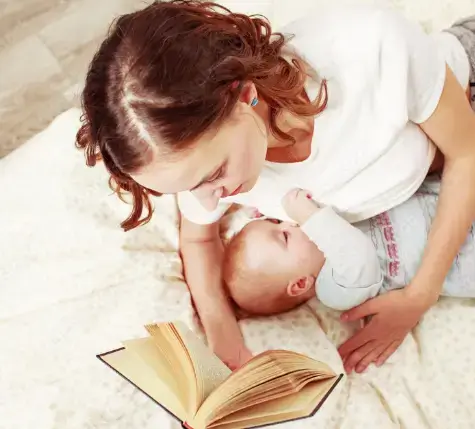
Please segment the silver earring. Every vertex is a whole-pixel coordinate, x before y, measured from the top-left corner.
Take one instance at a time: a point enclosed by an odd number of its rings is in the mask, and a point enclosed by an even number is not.
[[[252,100],[250,105],[252,106],[250,107],[254,107],[258,104],[258,100],[257,97],[254,97]]]

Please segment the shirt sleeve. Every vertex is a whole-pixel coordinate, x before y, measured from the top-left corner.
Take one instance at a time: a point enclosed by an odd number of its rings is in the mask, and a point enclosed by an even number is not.
[[[188,220],[193,223],[203,225],[212,224],[220,220],[233,203],[220,201],[216,209],[212,211],[209,211],[204,208],[196,197],[189,191],[185,191],[177,193],[177,202],[180,213]]]
[[[325,207],[313,215],[301,228],[306,234],[319,248],[325,256],[325,263],[317,279],[317,295],[322,302],[329,307],[340,310],[345,310],[353,307],[377,295],[383,282],[383,277],[376,251],[369,237],[336,214],[331,207]]]
[[[391,8],[382,8],[379,12],[376,19],[379,23],[381,38],[379,57],[379,87],[378,93],[385,97],[382,105],[386,105],[389,114],[394,108],[393,115],[401,108],[401,114],[405,114],[410,121],[418,124],[427,120],[435,110],[440,99],[445,82],[446,70],[446,62],[444,53],[437,43],[436,38],[426,33],[418,23],[408,20],[398,11]]]

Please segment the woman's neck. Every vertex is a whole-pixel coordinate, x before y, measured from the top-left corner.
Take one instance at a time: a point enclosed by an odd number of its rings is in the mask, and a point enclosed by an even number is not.
[[[280,129],[292,137],[295,141],[278,139],[272,133],[268,132],[268,147],[266,156],[266,160],[276,163],[292,163],[301,162],[307,159],[311,155],[314,124],[313,117],[305,117],[301,118],[289,114],[285,116],[282,114],[281,121],[277,123]]]
[[[294,115],[287,111],[282,111],[278,116],[276,121],[279,129],[285,133],[290,135],[298,141],[313,134],[313,125],[314,121],[312,117],[301,117]],[[283,140],[276,137],[273,134],[270,130],[269,117],[269,108],[266,102],[261,102],[256,108],[256,112],[261,118],[263,120],[267,130],[268,140],[268,149],[283,148],[294,145],[293,141],[287,140]]]

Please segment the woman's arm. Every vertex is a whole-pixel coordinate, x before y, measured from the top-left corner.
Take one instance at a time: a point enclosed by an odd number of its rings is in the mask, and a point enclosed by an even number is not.
[[[432,305],[439,296],[446,276],[459,250],[466,238],[469,229],[475,218],[475,115],[467,100],[465,91],[447,66],[445,86],[437,108],[430,118],[420,126],[436,145],[444,155],[445,159],[439,199],[436,216],[432,225],[421,265],[415,277],[409,286],[408,291],[422,301],[426,301],[428,306]]]
[[[242,335],[223,285],[221,277],[221,269],[223,253],[223,245],[219,236],[219,223],[208,225],[199,225],[188,221],[182,216],[180,232],[180,247],[184,268],[184,274],[196,307],[207,336],[209,344],[218,357],[232,369],[239,367],[247,361],[251,356],[250,352],[245,347]]]
[[[475,218],[475,115],[467,101],[465,92],[449,68],[447,68],[444,89],[437,107],[429,119],[420,125],[441,151],[445,158],[440,194],[436,216],[432,225],[420,268],[411,282],[405,289],[392,291],[368,301],[357,307],[342,314],[342,320],[353,321],[372,315],[371,321],[360,331],[340,346],[339,351],[345,362],[346,371],[352,371],[354,367],[359,372],[364,371],[371,362],[381,364],[396,350],[410,330],[419,322],[421,317],[438,299],[446,276],[455,258],[467,235],[468,230]]]

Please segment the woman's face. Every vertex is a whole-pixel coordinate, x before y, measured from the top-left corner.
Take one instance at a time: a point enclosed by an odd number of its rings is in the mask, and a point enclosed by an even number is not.
[[[218,204],[219,198],[249,191],[256,183],[264,163],[267,149],[267,131],[263,120],[248,103],[240,101],[237,105],[229,119],[216,131],[208,133],[198,140],[188,149],[174,155],[167,155],[162,158],[158,152],[154,161],[132,176],[134,180],[145,187],[161,193],[176,193],[181,191],[190,190],[200,201],[203,206],[209,210],[214,210]]]

